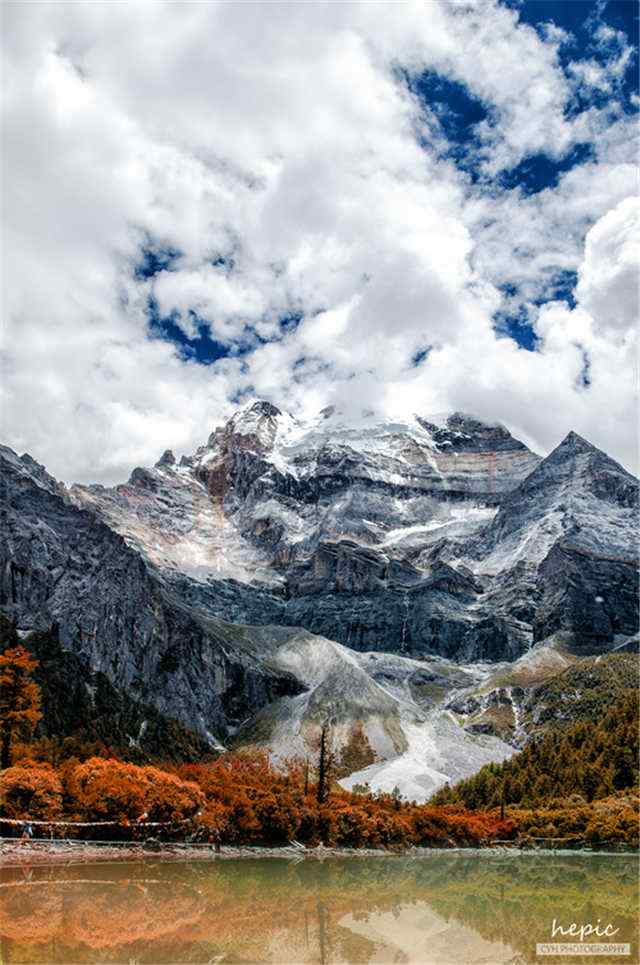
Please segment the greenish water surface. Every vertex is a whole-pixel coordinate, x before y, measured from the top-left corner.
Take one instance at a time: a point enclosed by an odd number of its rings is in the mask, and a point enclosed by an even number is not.
[[[170,963],[424,963],[430,965],[490,965],[537,962],[638,962],[638,859],[630,855],[449,853],[433,852],[420,857],[344,858],[292,861],[276,858],[173,863],[147,859],[141,862],[0,869],[0,957],[3,965],[18,963],[136,963],[154,965]],[[611,941],[630,943],[629,956],[536,957],[536,944],[552,941],[552,920],[567,927],[570,923],[610,925]]]

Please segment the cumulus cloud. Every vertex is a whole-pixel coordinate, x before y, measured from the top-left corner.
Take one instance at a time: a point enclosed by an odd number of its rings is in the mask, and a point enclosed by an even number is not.
[[[580,305],[590,314],[597,330],[615,342],[630,337],[637,326],[639,317],[638,292],[638,267],[640,263],[640,200],[636,197],[629,197],[622,201],[599,220],[587,233],[585,247],[585,257],[580,269],[577,293]]]
[[[332,401],[389,414],[462,408],[505,422],[540,451],[546,451],[573,427],[631,466],[634,458],[632,375],[632,330],[637,309],[632,228],[635,170],[632,127],[613,95],[629,48],[620,32],[598,34],[611,94],[608,104],[568,110],[577,89],[592,86],[589,57],[564,70],[558,56],[567,34],[549,26],[537,32],[499,3],[311,4],[92,3],[12,4],[5,11],[5,157],[4,320],[1,362],[2,428],[5,442],[33,454],[64,480],[120,481],[134,465],[153,462],[164,448],[191,451],[233,407],[235,398],[263,395],[298,412],[313,411]],[[447,151],[446,130],[406,80],[428,70],[460,85],[483,105],[486,117],[472,132],[476,183]],[[534,154],[560,159],[577,144],[591,145],[589,157],[536,195],[501,187],[500,174]],[[526,352],[495,329],[494,314],[505,305],[507,284],[527,307],[540,339],[538,352]],[[229,354],[208,367],[184,350],[203,327]],[[562,272],[578,272],[576,306],[553,301],[554,279]],[[150,323],[149,304],[181,334],[182,342],[162,339]],[[148,249],[168,253],[153,275],[138,270]]]

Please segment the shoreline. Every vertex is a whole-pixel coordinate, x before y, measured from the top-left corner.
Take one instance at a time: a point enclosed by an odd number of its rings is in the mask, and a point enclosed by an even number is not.
[[[244,859],[286,859],[295,861],[355,858],[378,858],[383,857],[424,858],[431,854],[481,854],[485,856],[560,855],[564,857],[574,854],[583,855],[640,856],[640,851],[630,848],[610,850],[583,847],[565,849],[520,847],[503,845],[479,847],[419,848],[415,847],[399,850],[375,849],[355,849],[324,847],[308,848],[292,846],[273,847],[247,846],[227,846],[217,853],[213,847],[172,844],[167,843],[156,849],[145,848],[142,844],[116,846],[66,843],[53,845],[48,842],[10,843],[5,841],[0,846],[0,868],[58,866],[107,862],[181,862],[188,861],[209,862]]]

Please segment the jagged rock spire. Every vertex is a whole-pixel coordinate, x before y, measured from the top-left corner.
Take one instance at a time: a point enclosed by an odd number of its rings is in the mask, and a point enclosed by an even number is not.
[[[173,451],[167,448],[163,454],[156,464],[156,469],[164,466],[173,466],[175,463],[175,457]]]

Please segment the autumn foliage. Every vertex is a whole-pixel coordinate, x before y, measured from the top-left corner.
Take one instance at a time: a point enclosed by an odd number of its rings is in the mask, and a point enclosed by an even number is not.
[[[41,717],[40,706],[41,700],[40,689],[31,676],[38,663],[24,647],[18,645],[5,650],[0,656],[0,767],[5,768],[10,767],[12,742],[15,735],[29,734]]]
[[[318,803],[316,785],[305,789],[303,767],[294,761],[288,768],[275,770],[264,753],[226,754],[212,764],[185,765],[171,772],[150,766],[140,767],[115,760],[92,758],[82,763],[69,761],[56,770],[48,764],[27,762],[4,771],[0,785],[5,817],[59,819],[62,807],[69,820],[98,821],[113,820],[119,822],[121,835],[144,814],[149,821],[167,822],[167,835],[175,834],[178,825],[198,838],[213,833],[227,844],[280,845],[295,839],[308,844],[337,845],[347,847],[404,847],[410,845],[480,844],[493,837],[511,836],[514,823],[500,820],[496,814],[470,814],[452,807],[430,807],[405,803],[392,794],[360,795],[345,791],[334,784],[328,791],[326,801]]]
[[[83,817],[90,818],[123,820],[136,819],[145,813],[150,821],[166,821],[183,820],[194,816],[204,805],[204,795],[196,784],[184,781],[172,774],[152,766],[138,766],[104,758],[94,757],[76,767],[69,776],[68,787],[70,797]]]
[[[142,814],[149,821],[165,823],[154,835],[207,840],[211,835],[229,845],[283,845],[293,840],[312,846],[320,844],[354,848],[381,848],[479,846],[498,840],[525,841],[540,837],[557,837],[596,844],[609,841],[632,843],[637,839],[637,798],[622,795],[590,803],[581,798],[551,803],[539,809],[510,808],[502,820],[499,808],[472,811],[459,804],[419,805],[401,800],[398,794],[356,794],[331,784],[325,801],[318,803],[316,784],[305,785],[304,765],[297,761],[276,769],[263,752],[225,754],[211,764],[185,765],[169,770],[94,757],[82,762],[70,759],[56,769],[46,763],[25,761],[3,772],[0,778],[0,803],[5,817],[59,819],[63,813],[71,821],[117,821],[114,834],[123,839],[132,835]],[[83,837],[91,837],[91,831],[83,829]]]
[[[0,772],[0,799],[5,817],[14,818],[28,816],[35,818],[55,818],[62,812],[62,798],[63,790],[61,781],[52,767],[46,764],[37,765],[26,762],[20,765],[7,768]]]

